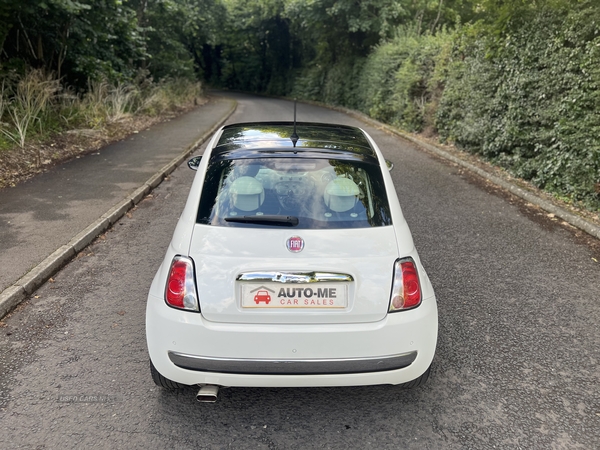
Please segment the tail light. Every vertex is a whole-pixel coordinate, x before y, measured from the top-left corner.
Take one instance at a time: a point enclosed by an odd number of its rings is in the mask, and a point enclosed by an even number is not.
[[[389,312],[395,312],[414,308],[420,305],[422,298],[420,284],[416,266],[412,258],[405,258],[395,262],[394,267],[394,273]]]
[[[176,308],[193,311],[199,311],[199,307],[194,278],[194,269],[192,259],[181,256],[175,256],[172,262],[166,285],[165,295],[165,299],[168,305]]]

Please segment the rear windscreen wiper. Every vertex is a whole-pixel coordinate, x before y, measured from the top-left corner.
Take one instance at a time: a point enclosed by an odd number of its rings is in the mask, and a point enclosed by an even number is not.
[[[226,217],[224,220],[227,222],[248,223],[251,224],[274,225],[279,226],[297,226],[299,222],[298,218],[294,216],[274,215],[254,215],[250,216],[236,216]]]

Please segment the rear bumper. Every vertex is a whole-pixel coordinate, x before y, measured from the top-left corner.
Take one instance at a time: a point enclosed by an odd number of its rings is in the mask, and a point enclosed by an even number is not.
[[[435,297],[426,298],[419,307],[413,310],[389,314],[381,322],[346,324],[226,324],[207,321],[199,314],[175,310],[166,306],[163,299],[150,295],[147,308],[146,331],[149,354],[156,369],[167,378],[183,384],[213,384],[225,386],[288,387],[315,386],[342,386],[388,384],[400,384],[414,380],[425,372],[433,359],[437,338],[437,309]]]
[[[288,359],[263,359],[219,358],[190,355],[169,351],[168,355],[171,362],[180,368],[205,372],[211,372],[247,375],[309,375],[342,374],[377,372],[405,368],[412,364],[418,355],[416,351],[403,354],[374,358],[317,359],[310,360]]]

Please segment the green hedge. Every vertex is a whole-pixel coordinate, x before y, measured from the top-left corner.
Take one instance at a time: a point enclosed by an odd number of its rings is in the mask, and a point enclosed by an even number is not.
[[[502,36],[468,36],[466,31],[457,41],[454,55],[457,61],[450,72],[437,116],[437,123],[441,137],[455,142],[469,151],[480,154],[507,169],[512,173],[558,195],[580,201],[594,210],[600,206],[600,8],[587,6],[577,10],[547,10],[531,17],[521,26]]]
[[[500,165],[516,176],[523,178],[560,197],[580,202],[592,210],[600,210],[600,7],[585,1],[567,9],[549,7],[519,18],[499,31],[479,23],[460,27],[454,32],[443,30],[433,35],[418,35],[405,30],[393,40],[380,44],[365,59],[345,60],[331,66],[314,66],[297,75],[293,95],[360,110],[381,121],[413,131],[439,134],[440,138]]]
[[[367,58],[346,59],[331,66],[316,66],[303,70],[296,79],[293,94],[299,97],[347,107],[359,110],[380,121],[397,125],[412,131],[435,128],[435,112],[443,90],[443,81],[452,46],[452,34],[443,30],[435,35],[418,35],[410,30],[405,30],[392,41],[381,44],[375,48]]]

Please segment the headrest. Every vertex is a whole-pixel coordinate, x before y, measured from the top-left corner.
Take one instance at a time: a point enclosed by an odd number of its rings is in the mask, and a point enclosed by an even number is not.
[[[265,196],[263,186],[259,181],[252,177],[244,176],[234,180],[229,189],[231,197],[234,207],[243,211],[252,211],[258,209],[263,203]]]
[[[326,184],[324,195],[324,200],[327,207],[335,212],[344,212],[350,210],[355,206],[359,193],[359,188],[353,181],[347,178],[339,177]]]

